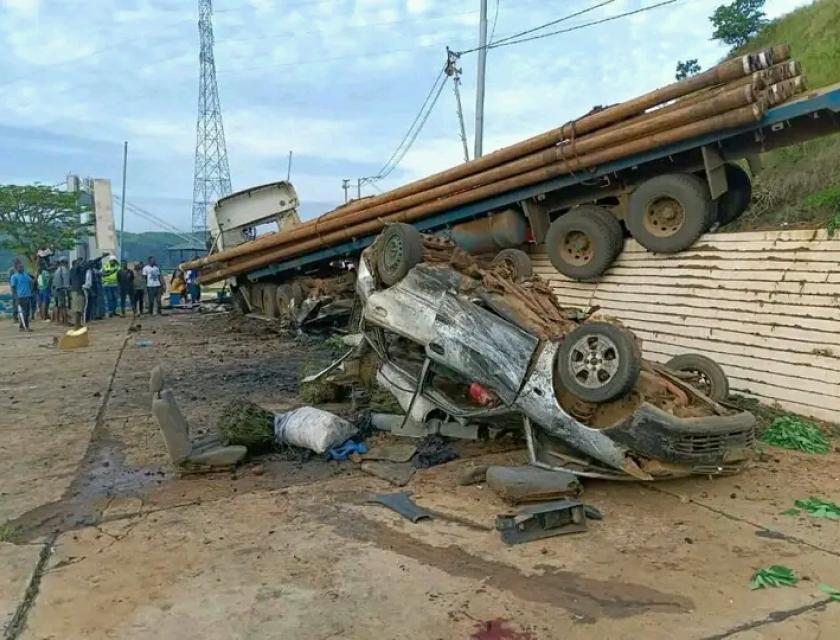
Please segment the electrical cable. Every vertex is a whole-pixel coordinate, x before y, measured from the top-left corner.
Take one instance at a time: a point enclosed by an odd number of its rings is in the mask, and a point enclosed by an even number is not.
[[[403,158],[425,124],[440,95],[446,79],[445,70],[445,65],[440,71],[415,117],[403,138],[375,177],[380,179],[388,176]]]
[[[616,20],[625,17],[641,13],[667,5],[673,4],[681,0],[663,0],[663,1],[634,10],[625,12],[568,28],[510,41],[499,41],[487,47],[489,49],[523,43],[574,31],[596,25]]]
[[[483,48],[491,48],[497,44],[506,42],[513,39],[541,30],[545,28],[568,20],[592,11],[609,4],[615,2],[615,0],[602,0],[600,2],[557,19],[512,35],[500,39],[492,43],[489,41]],[[481,46],[459,52],[461,54],[470,53],[481,50]]]
[[[496,28],[499,15],[500,0],[496,0],[496,4],[495,9],[491,31],[488,41],[488,43],[492,43]]]

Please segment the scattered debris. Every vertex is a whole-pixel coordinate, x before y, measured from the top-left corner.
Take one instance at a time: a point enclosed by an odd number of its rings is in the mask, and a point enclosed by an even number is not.
[[[398,463],[383,461],[364,461],[361,466],[362,471],[386,481],[396,486],[402,486],[406,485],[416,472],[416,468],[410,462],[402,463]]]
[[[805,500],[795,500],[795,507],[785,511],[782,515],[790,515],[795,516],[800,514],[803,509],[806,512],[812,517],[836,520],[840,520],[840,507],[832,501],[824,500],[820,498],[811,497]]]
[[[411,463],[417,468],[424,469],[439,465],[456,459],[460,456],[455,450],[442,436],[435,434],[431,434],[425,438],[418,444],[416,454]]]
[[[479,465],[477,466],[471,466],[461,470],[458,475],[457,484],[461,486],[465,486],[477,484],[485,482],[488,466],[486,465]]]
[[[814,423],[802,417],[788,414],[775,419],[762,436],[762,441],[770,445],[788,449],[799,450],[813,454],[828,454],[831,449],[831,442],[827,435]]]
[[[154,342],[150,340],[144,339],[140,339],[135,341],[135,345],[138,347],[146,348],[147,347],[152,347],[154,344]]]
[[[500,533],[502,540],[508,544],[518,544],[554,536],[572,533],[584,532],[587,528],[584,506],[581,502],[574,500],[558,500],[520,509],[519,514],[506,514],[498,515],[496,519],[496,528]]]
[[[223,409],[222,414],[218,422],[218,428],[223,437],[231,444],[246,446],[251,454],[269,450],[274,446],[274,414],[258,405],[243,398],[236,398],[227,406]]]
[[[821,584],[817,586],[820,591],[829,595],[832,601],[840,601],[840,590],[826,584]]]
[[[417,451],[417,446],[409,443],[395,443],[382,445],[371,448],[368,452],[363,455],[363,460],[382,460],[401,463],[410,461]]]
[[[82,327],[78,329],[72,329],[66,332],[58,341],[58,348],[65,350],[87,347],[90,343],[89,333],[87,327]]]
[[[780,565],[773,565],[769,567],[760,569],[753,575],[750,585],[750,589],[755,590],[769,587],[792,586],[798,583],[799,580],[790,568]]]
[[[551,471],[532,466],[518,466],[514,467],[498,466],[490,466],[485,473],[488,486],[504,500],[513,504],[551,500],[556,500],[561,497],[579,495],[583,489],[581,484],[576,476],[570,473],[561,471]]]
[[[274,423],[275,441],[280,445],[292,445],[309,449],[321,455],[331,448],[347,440],[356,433],[356,427],[351,423],[329,412],[309,406],[275,415]]]
[[[338,446],[330,448],[326,453],[327,460],[342,461],[346,461],[353,454],[364,454],[368,452],[368,447],[362,442],[357,442],[352,439],[349,439],[342,444]]]
[[[424,519],[432,519],[432,515],[416,505],[405,492],[401,492],[393,494],[387,494],[376,496],[366,501],[370,503],[380,504],[396,512],[404,517],[414,523]]]

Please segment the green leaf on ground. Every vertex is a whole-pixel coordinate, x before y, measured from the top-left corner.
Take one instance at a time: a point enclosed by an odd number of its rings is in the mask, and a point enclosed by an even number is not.
[[[833,502],[812,496],[806,500],[795,500],[795,506],[805,511],[814,518],[823,518],[835,520],[840,520],[840,506]]]
[[[782,515],[795,516],[799,515],[801,513],[800,509],[794,508],[790,508],[783,512],[782,511]]]
[[[780,565],[774,565],[759,570],[754,574],[749,588],[753,590],[769,587],[792,586],[796,584],[799,580],[790,568]]]
[[[762,441],[773,446],[789,449],[798,450],[813,454],[827,454],[831,449],[831,443],[828,437],[815,423],[795,415],[785,415],[775,419],[771,425],[767,428],[762,436]]]
[[[818,589],[831,597],[831,600],[840,601],[840,590],[826,584],[818,584]]]

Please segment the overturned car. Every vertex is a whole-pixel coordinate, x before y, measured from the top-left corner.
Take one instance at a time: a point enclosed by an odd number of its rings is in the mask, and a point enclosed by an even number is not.
[[[355,285],[362,305],[360,325],[365,342],[380,358],[377,381],[397,398],[407,416],[393,433],[408,435],[436,433],[456,437],[472,437],[523,428],[532,464],[591,477],[647,480],[696,474],[713,475],[737,473],[753,452],[756,425],[752,414],[727,407],[688,383],[685,375],[642,359],[639,340],[616,320],[561,307],[544,281],[531,275],[527,254],[508,250],[486,266],[444,238],[423,235],[409,225],[393,224],[363,253]]]

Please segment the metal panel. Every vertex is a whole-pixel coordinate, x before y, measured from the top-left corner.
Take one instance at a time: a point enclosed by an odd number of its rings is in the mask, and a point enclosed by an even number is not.
[[[538,344],[537,339],[497,316],[451,294],[446,294],[440,303],[433,329],[433,340],[427,345],[426,352],[429,358],[493,389],[505,403],[510,404],[514,402],[523,383],[533,354]]]

